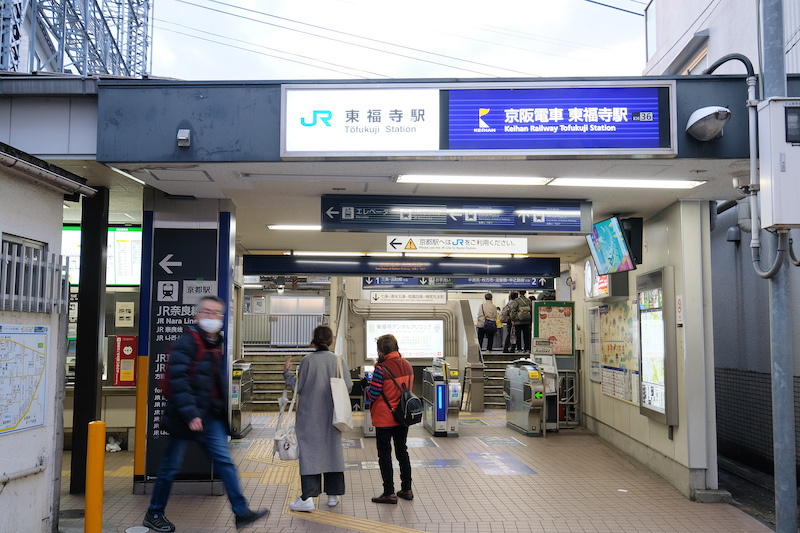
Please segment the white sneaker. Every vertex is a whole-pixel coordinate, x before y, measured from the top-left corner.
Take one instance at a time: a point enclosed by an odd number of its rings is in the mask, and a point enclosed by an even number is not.
[[[328,500],[328,506],[331,507],[337,506],[340,500],[340,499],[338,495],[329,495]]]
[[[295,511],[309,512],[314,510],[315,508],[314,502],[312,498],[302,499],[300,496],[296,501],[289,504],[290,510]]]

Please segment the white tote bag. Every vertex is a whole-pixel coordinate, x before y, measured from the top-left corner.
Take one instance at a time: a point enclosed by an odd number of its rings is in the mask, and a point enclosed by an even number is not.
[[[291,420],[291,416],[297,396],[297,384],[296,382],[293,395],[288,412],[284,418],[283,411],[286,402],[282,403],[276,431],[274,437],[273,458],[276,451],[281,460],[299,460],[299,446],[295,431],[295,422]],[[286,393],[284,390],[284,397]]]
[[[349,393],[343,375],[341,357],[337,355],[337,377],[331,377],[330,380],[334,411],[333,414],[333,425],[340,431],[345,431],[353,429],[352,411]]]

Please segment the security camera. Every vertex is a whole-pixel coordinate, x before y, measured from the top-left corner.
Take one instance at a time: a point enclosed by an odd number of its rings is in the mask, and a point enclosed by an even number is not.
[[[700,141],[708,141],[722,136],[722,130],[724,126],[731,118],[731,113],[729,109],[719,106],[709,106],[697,110],[692,113],[687,123],[686,132],[695,138]]]

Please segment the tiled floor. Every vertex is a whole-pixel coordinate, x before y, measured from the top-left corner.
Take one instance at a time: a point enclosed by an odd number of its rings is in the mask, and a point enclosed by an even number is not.
[[[696,503],[688,500],[658,476],[580,428],[563,429],[544,438],[528,438],[506,427],[504,410],[462,415],[458,438],[433,437],[420,425],[411,428],[409,439],[415,499],[394,505],[372,504],[369,498],[382,492],[374,439],[361,439],[361,427],[346,435],[345,451],[347,493],[336,508],[328,508],[324,495],[313,513],[291,512],[287,505],[299,495],[297,464],[270,459],[275,416],[268,414],[254,416],[254,428],[245,439],[233,442],[233,456],[238,465],[243,489],[253,509],[267,507],[272,514],[244,531],[337,533],[343,531],[394,533],[421,531],[437,533],[604,532],[767,532],[771,530],[729,504]],[[132,494],[133,453],[128,452],[106,453],[103,532],[122,532],[140,525],[150,497]],[[227,498],[210,496],[172,496],[166,514],[180,532],[217,533],[236,531]],[[84,507],[83,497],[68,494],[69,472],[63,474],[61,508],[64,518],[76,514]],[[68,533],[75,520],[62,519],[61,532]],[[65,452],[63,465],[69,466],[69,452]]]

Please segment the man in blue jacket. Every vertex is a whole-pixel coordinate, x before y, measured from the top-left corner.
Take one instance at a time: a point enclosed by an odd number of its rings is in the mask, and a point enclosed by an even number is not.
[[[213,463],[213,469],[221,477],[233,510],[237,529],[248,525],[270,512],[266,509],[255,511],[250,510],[240,488],[235,466],[231,460],[228,444],[227,402],[228,390],[224,369],[222,328],[225,308],[222,300],[215,296],[206,296],[199,302],[195,318],[197,326],[189,326],[178,340],[170,356],[167,372],[169,394],[163,422],[170,435],[157,475],[149,508],[142,524],[158,532],[173,532],[176,528],[164,515],[174,478],[181,469],[186,448],[191,441],[199,442]]]

